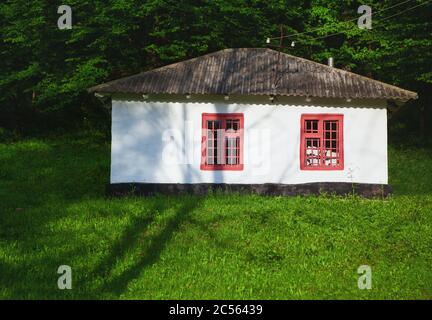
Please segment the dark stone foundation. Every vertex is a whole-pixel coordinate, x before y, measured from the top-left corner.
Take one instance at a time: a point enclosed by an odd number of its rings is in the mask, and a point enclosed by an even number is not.
[[[335,182],[319,182],[321,183],[289,184],[208,184],[204,183],[194,184],[165,184],[143,183],[129,183],[109,184],[106,191],[108,196],[117,197],[130,195],[147,196],[158,194],[174,195],[187,193],[192,194],[207,195],[210,191],[228,193],[255,194],[264,195],[275,196],[279,195],[286,196],[327,194],[342,195],[354,194],[362,196],[366,198],[386,198],[392,191],[390,185],[376,184],[343,183]]]

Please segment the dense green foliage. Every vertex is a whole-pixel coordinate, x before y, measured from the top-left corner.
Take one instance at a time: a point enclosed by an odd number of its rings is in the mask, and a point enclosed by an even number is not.
[[[140,198],[105,199],[103,189],[109,178],[109,138],[94,134],[68,136],[42,140],[33,139],[0,146],[0,298],[60,299],[65,298],[137,298],[246,299],[338,298],[371,299],[432,298],[432,277],[430,271],[432,259],[432,152],[424,149],[390,149],[390,181],[396,193],[388,200],[367,200],[355,197],[312,196],[308,197],[268,197],[212,194],[206,197],[189,196]],[[357,285],[357,267],[363,264],[371,265],[373,274],[372,290],[358,290]],[[73,289],[61,291],[57,287],[57,268],[64,264],[72,266]]]
[[[431,22],[432,5],[429,0],[369,0],[360,2],[349,0],[186,0],[182,1],[172,0],[70,0],[66,2],[73,8],[73,30],[58,30],[57,25],[59,1],[39,0],[4,0],[0,4],[0,138],[4,128],[30,133],[62,127],[71,127],[108,122],[107,111],[103,109],[98,101],[86,93],[85,88],[105,81],[228,47],[264,47],[266,37],[278,36],[280,23],[284,25],[284,33],[291,36],[285,40],[285,46],[296,40],[296,47],[285,50],[290,53],[322,62],[330,55],[335,57],[336,66],[420,92],[420,100],[407,106],[393,118],[399,133],[408,133],[405,129],[420,130],[429,124],[432,116],[431,107],[432,74],[430,61],[432,57]],[[343,22],[361,16],[356,12],[359,4],[370,4],[373,9],[373,30],[358,30],[356,21]]]
[[[113,199],[107,200],[103,195],[109,172],[109,142],[108,133],[63,135],[45,139],[33,138],[11,143],[0,143],[0,298],[252,298],[432,298],[430,267],[432,260],[432,155],[430,150],[411,148],[419,140],[410,140],[411,147],[393,147],[390,151],[390,181],[396,193],[388,200],[367,200],[355,197],[268,197],[212,194],[206,197],[191,196]],[[57,25],[59,1],[45,0],[2,0],[0,6],[0,141],[13,139],[15,135],[44,133],[56,130],[109,125],[109,112],[85,90],[95,84],[229,47],[264,47],[266,37],[278,37],[282,23],[286,47],[296,41],[286,52],[321,62],[331,55],[335,58],[336,66],[419,92],[420,98],[391,115],[391,138],[399,143],[409,133],[432,132],[426,128],[432,121],[432,27],[432,2],[428,0],[357,1],[347,0],[183,0],[68,0],[73,10],[73,30],[58,30]],[[359,30],[355,21],[343,22],[358,17],[357,9],[360,4],[370,4],[374,11],[373,30]],[[73,267],[73,291],[57,290],[57,267],[63,263]],[[357,266],[368,263],[373,269],[373,290],[357,290]]]

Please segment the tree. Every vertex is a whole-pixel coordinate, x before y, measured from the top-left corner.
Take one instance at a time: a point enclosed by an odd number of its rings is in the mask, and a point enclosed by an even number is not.
[[[285,51],[289,53],[324,63],[329,56],[335,57],[336,66],[420,92],[420,100],[412,104],[407,117],[398,118],[412,130],[417,130],[420,112],[424,106],[422,118],[430,120],[432,74],[430,66],[431,56],[431,6],[427,0],[366,1],[373,9],[373,30],[360,30],[356,23],[358,3],[350,0],[331,1],[327,0],[292,1],[276,0],[146,0],[68,0],[73,12],[73,26],[71,30],[58,30],[57,25],[57,2],[44,0],[8,0],[0,3],[0,126],[23,131],[49,129],[59,126],[81,125],[84,117],[94,114],[94,120],[108,121],[97,102],[86,93],[86,89],[95,84],[229,47],[264,47],[266,37],[278,37],[281,23],[287,36],[285,46],[296,40],[296,46]]]

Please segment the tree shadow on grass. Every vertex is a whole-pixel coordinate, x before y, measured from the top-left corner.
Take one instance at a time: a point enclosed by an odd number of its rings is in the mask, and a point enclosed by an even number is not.
[[[90,298],[97,299],[106,294],[111,294],[117,297],[124,293],[128,285],[132,280],[137,279],[142,272],[154,264],[159,260],[161,254],[174,235],[179,229],[181,225],[189,219],[190,215],[200,204],[199,198],[182,198],[178,203],[179,207],[175,209],[174,214],[170,216],[162,229],[154,234],[148,235],[151,225],[156,219],[157,215],[165,212],[171,208],[165,198],[155,198],[151,199],[155,202],[152,207],[150,216],[138,216],[133,219],[129,226],[123,233],[117,243],[113,246],[111,252],[98,265],[91,274],[88,280],[89,284],[92,280],[92,276],[105,278],[103,285],[91,292]],[[134,250],[140,251],[138,254],[134,252],[134,260],[128,264],[127,268],[118,274],[111,275],[118,264],[127,259],[127,254]]]

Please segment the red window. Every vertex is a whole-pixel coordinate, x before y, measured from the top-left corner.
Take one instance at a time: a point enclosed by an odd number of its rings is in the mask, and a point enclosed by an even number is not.
[[[214,114],[204,113],[202,116],[202,145],[201,170],[243,170],[243,114],[239,113],[225,114]]]
[[[337,114],[307,114],[301,116],[301,135],[300,166],[302,170],[343,170],[344,166],[343,141],[343,115]]]

